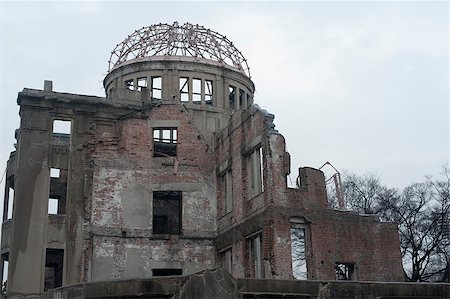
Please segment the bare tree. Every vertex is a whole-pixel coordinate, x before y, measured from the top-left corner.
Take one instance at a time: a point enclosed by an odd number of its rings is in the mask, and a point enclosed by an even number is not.
[[[371,213],[378,214],[382,220],[395,222],[399,228],[401,248],[406,281],[448,281],[449,277],[450,237],[450,226],[449,222],[450,210],[450,172],[448,167],[443,167],[443,178],[437,179],[428,178],[425,182],[412,184],[401,191],[383,186],[377,176],[367,174],[361,177],[353,174],[346,174],[343,179],[344,191],[347,207],[361,213]]]

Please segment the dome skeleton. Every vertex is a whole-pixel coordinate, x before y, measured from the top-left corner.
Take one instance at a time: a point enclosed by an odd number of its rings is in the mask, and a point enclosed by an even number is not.
[[[206,59],[216,61],[236,68],[250,78],[250,71],[246,60],[240,52],[227,37],[216,32],[199,25],[195,25],[188,23],[180,25],[176,22],[171,25],[167,24],[159,24],[141,28],[130,35],[111,52],[108,71],[109,72],[118,67],[124,62],[136,59],[155,56],[183,56]]]

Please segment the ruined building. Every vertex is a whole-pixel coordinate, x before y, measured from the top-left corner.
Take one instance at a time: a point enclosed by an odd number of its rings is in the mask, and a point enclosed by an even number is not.
[[[159,24],[137,30],[115,48],[109,62],[109,70],[104,80],[105,97],[54,92],[50,81],[46,81],[43,90],[25,89],[18,95],[21,122],[16,134],[16,150],[11,153],[7,166],[1,246],[2,272],[7,295],[38,295],[49,289],[74,284],[118,279],[189,275],[206,269],[225,268],[236,278],[385,281],[403,281],[397,228],[394,224],[381,222],[374,216],[333,209],[328,204],[323,172],[307,167],[298,169],[298,188],[287,188],[287,178],[291,167],[283,136],[275,129],[274,116],[254,105],[255,86],[250,77],[249,68],[243,56],[226,37],[197,25],[174,25]]]

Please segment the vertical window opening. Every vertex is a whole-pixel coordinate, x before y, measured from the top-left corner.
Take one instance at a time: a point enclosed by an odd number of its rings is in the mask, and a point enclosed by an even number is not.
[[[193,103],[197,104],[201,104],[202,97],[201,86],[202,80],[200,79],[194,79],[192,80],[193,86],[192,91],[193,99]]]
[[[253,197],[259,194],[264,191],[263,174],[263,159],[262,148],[263,147],[259,146],[250,153],[247,158],[247,172],[249,188],[249,193],[251,197]]]
[[[157,100],[161,100],[162,96],[162,78],[160,77],[152,77],[151,96],[152,99]]]
[[[147,85],[147,78],[145,77],[140,77],[142,78],[137,78],[137,90],[140,91],[143,89],[141,88],[145,88],[149,87]]]
[[[58,213],[59,199],[57,198],[49,198],[48,205],[48,214],[51,215],[56,215],[60,213]]]
[[[154,128],[153,132],[154,148],[153,147],[154,153],[154,157],[160,157],[177,156],[177,128]]]
[[[63,170],[56,168],[50,168],[50,186],[48,204],[48,215],[66,214],[66,203],[67,181],[67,170]]]
[[[128,80],[126,80],[125,83],[125,87],[130,90],[135,90],[134,84],[134,80],[132,79]]]
[[[9,186],[8,190],[8,194],[6,198],[7,202],[6,209],[7,207],[6,214],[5,212],[6,219],[3,220],[6,220],[11,219],[13,215],[14,197],[15,192],[13,188]]]
[[[182,219],[181,221],[182,201],[182,195],[180,191],[153,191],[153,234],[161,234],[180,235],[181,233]]]
[[[46,249],[45,275],[44,286],[44,291],[62,286],[63,271],[63,267],[64,249]]]
[[[180,77],[180,101],[183,102],[189,102],[189,78],[185,77]]]
[[[231,275],[232,273],[232,248],[229,248],[219,252],[219,265],[223,268],[227,270]]]
[[[247,102],[246,103],[247,107],[251,105],[251,98],[249,94],[246,95],[247,99]]]
[[[213,91],[213,81],[209,80],[205,80],[205,104],[208,105],[212,105]]]
[[[336,280],[356,280],[355,265],[354,263],[335,263],[335,266]]]
[[[261,235],[259,234],[249,240],[248,243],[249,255],[250,277],[257,278],[261,278],[263,277],[262,270],[262,248]]]
[[[71,135],[71,121],[63,120],[54,120],[53,125],[53,134]]]
[[[229,95],[229,105],[230,109],[234,110],[236,108],[235,105],[236,88],[236,87],[230,85],[228,89]]]
[[[9,260],[9,253],[5,253],[1,255],[2,265],[2,277],[1,294],[5,295],[6,293],[8,278]]]
[[[303,224],[297,223],[292,223],[290,232],[291,234],[291,247],[292,267],[292,271],[294,279],[303,280],[307,280],[307,270],[306,247],[306,230]]]
[[[246,104],[245,106],[245,94],[244,90],[240,89],[239,90],[239,107],[240,109],[245,108]]]
[[[232,192],[233,194],[232,179],[232,174],[231,170],[227,170],[224,175],[221,176],[222,183],[223,189],[223,193],[224,206],[225,214],[230,213],[233,209],[233,197]]]

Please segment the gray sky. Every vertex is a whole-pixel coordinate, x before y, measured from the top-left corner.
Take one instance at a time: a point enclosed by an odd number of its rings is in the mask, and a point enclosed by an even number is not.
[[[291,178],[294,182],[299,166],[319,167],[327,160],[340,170],[347,169],[358,173],[375,172],[390,187],[403,187],[412,182],[423,180],[425,175],[438,175],[443,164],[449,161],[449,115],[448,98],[449,76],[449,9],[447,1],[435,2],[162,2],[89,2],[0,2],[0,139],[0,166],[2,175],[9,155],[13,149],[14,131],[19,125],[18,108],[16,104],[17,93],[25,87],[42,89],[44,79],[53,80],[54,91],[104,96],[102,81],[107,71],[109,55],[115,46],[136,29],[157,23],[188,22],[201,25],[227,36],[248,60],[256,87],[255,102],[275,115],[276,128],[285,136],[292,161]],[[3,182],[0,186],[1,199],[4,186]]]

